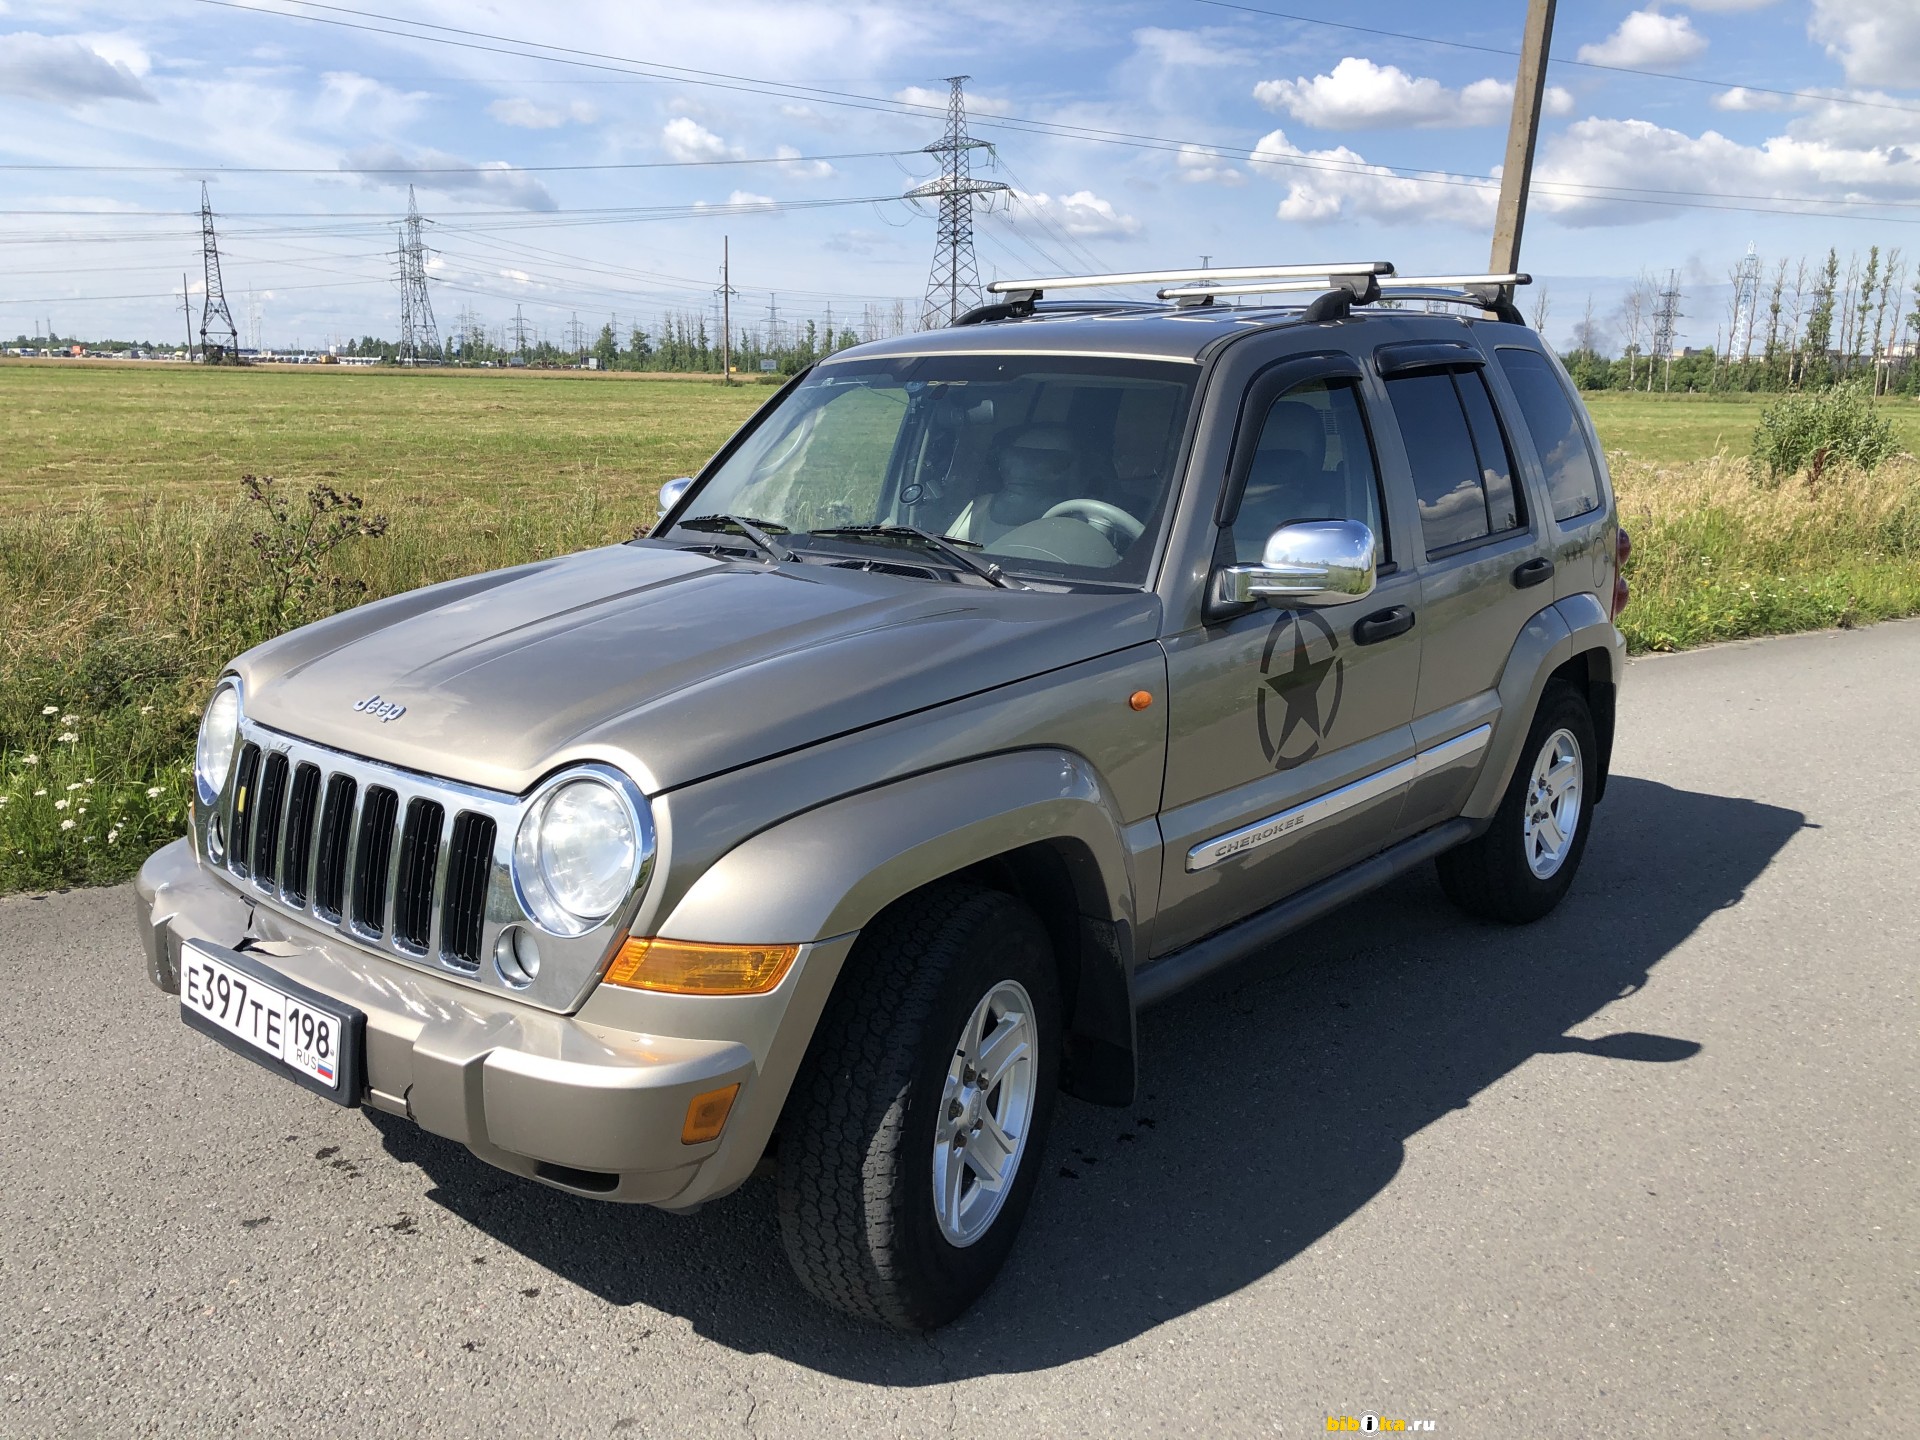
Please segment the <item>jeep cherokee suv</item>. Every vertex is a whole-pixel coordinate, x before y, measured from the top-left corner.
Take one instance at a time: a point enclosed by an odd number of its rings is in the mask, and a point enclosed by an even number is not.
[[[1122,1106],[1136,1091],[1135,1013],[1416,864],[1435,861],[1448,895],[1478,917],[1517,923],[1545,915],[1571,884],[1605,787],[1621,664],[1624,540],[1593,429],[1558,363],[1512,307],[1512,275],[1435,288],[1379,264],[1160,275],[1163,303],[1043,300],[1115,276],[1012,283],[953,327],[836,352],[778,392],[694,479],[669,483],[649,537],[402,594],[297,630],[236,658],[214,687],[198,742],[191,834],[150,858],[136,888],[150,977],[206,1035],[330,1101],[400,1114],[510,1172],[573,1193],[689,1211],[773,1162],[785,1245],[805,1286],[841,1310],[915,1329],[943,1324],[991,1282],[1030,1203],[1057,1091]]]

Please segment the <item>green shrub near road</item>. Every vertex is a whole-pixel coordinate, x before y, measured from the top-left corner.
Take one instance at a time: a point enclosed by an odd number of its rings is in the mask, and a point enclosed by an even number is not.
[[[125,377],[136,393],[101,388],[113,373],[0,368],[0,891],[119,880],[185,824],[193,732],[213,679],[225,660],[283,628],[343,603],[624,538],[651,519],[658,481],[693,468],[767,392],[729,392],[698,382],[395,376],[217,376],[171,370]],[[1623,517],[1636,542],[1623,628],[1636,651],[1920,614],[1920,463],[1896,457],[1871,472],[1832,472],[1818,485],[1753,483],[1745,463],[1729,456],[1670,463],[1671,430],[1709,440],[1736,421],[1750,435],[1759,408],[1728,404],[1713,412],[1656,396],[1634,405],[1609,396],[1593,408],[1605,441],[1630,440],[1613,458]],[[299,548],[316,482],[365,495],[364,516],[385,515],[385,534],[345,534],[330,551]],[[245,497],[238,480],[245,471],[279,473],[280,522]],[[215,404],[209,436],[193,437],[193,413]],[[1905,435],[1913,416],[1890,406]]]
[[[1875,402],[1864,381],[1854,381],[1821,390],[1798,391],[1781,396],[1763,409],[1753,440],[1749,465],[1754,478],[1771,484],[1804,472],[1808,486],[1816,488],[1832,470],[1869,472],[1899,449],[1891,419]]]

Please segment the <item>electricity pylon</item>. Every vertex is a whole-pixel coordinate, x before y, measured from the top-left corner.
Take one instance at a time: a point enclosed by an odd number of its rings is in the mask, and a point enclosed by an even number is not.
[[[923,326],[930,329],[946,326],[980,302],[981,293],[973,242],[973,207],[976,196],[1008,191],[1011,187],[1001,182],[977,180],[970,177],[970,153],[977,149],[992,149],[988,142],[968,136],[963,86],[969,75],[948,77],[950,92],[946,130],[941,140],[925,147],[925,153],[937,155],[944,161],[941,175],[907,191],[905,198],[938,198],[939,217],[936,247],[923,309]]]

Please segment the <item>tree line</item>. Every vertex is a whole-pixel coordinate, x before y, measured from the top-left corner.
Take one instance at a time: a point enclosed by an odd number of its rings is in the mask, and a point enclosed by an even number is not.
[[[1760,270],[1756,283],[1743,284],[1738,265],[1728,272],[1732,290],[1713,345],[1655,354],[1665,287],[1644,270],[1609,318],[1597,317],[1591,298],[1562,358],[1581,389],[1767,392],[1825,388],[1856,379],[1873,394],[1920,395],[1920,270],[1898,249],[1875,246],[1865,256],[1850,254],[1843,268],[1836,248],[1823,258],[1779,259]],[[1535,315],[1536,329],[1544,325],[1549,302],[1543,294]]]

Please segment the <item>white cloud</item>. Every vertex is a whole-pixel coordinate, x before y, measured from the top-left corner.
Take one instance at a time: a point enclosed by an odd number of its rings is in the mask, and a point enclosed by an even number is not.
[[[920,86],[909,86],[893,92],[892,99],[902,103],[938,109],[944,112],[949,102],[949,92]],[[965,98],[968,114],[1002,115],[1010,113],[1013,106],[1005,99],[967,91]]]
[[[1133,235],[1141,229],[1141,223],[1132,216],[1119,213],[1112,203],[1085,189],[1056,197],[1040,192],[1027,192],[1015,189],[1012,193],[1013,201],[1030,213],[1046,217],[1072,236],[1079,238],[1107,238]]]
[[[1132,39],[1141,50],[1163,65],[1193,68],[1213,68],[1244,65],[1249,62],[1246,50],[1218,40],[1206,32],[1145,27],[1133,32]]]
[[[350,122],[361,131],[392,132],[402,130],[417,117],[429,95],[425,92],[402,92],[378,80],[352,72],[324,72],[321,77],[321,88],[316,100],[315,115],[323,123],[337,125]]]
[[[1594,64],[1628,67],[1670,66],[1692,60],[1705,51],[1708,43],[1685,15],[1666,15],[1653,10],[1640,10],[1628,14],[1615,31],[1602,42],[1581,46],[1577,59]]]
[[[1234,187],[1244,185],[1246,176],[1240,170],[1224,163],[1223,157],[1195,145],[1182,145],[1177,157],[1177,177],[1185,183],[1211,183]]]
[[[1475,81],[1455,91],[1433,78],[1412,76],[1392,65],[1382,66],[1362,57],[1345,57],[1331,73],[1293,80],[1264,80],[1254,87],[1254,96],[1261,104],[1320,129],[1357,129],[1398,127],[1443,128],[1505,124],[1511,114],[1513,83],[1490,78]],[[1542,105],[1547,115],[1569,114],[1574,106],[1571,94],[1561,87],[1549,86]]]
[[[487,108],[489,114],[500,123],[520,128],[535,129],[556,128],[570,122],[586,124],[597,120],[597,110],[585,101],[572,101],[564,108],[542,106],[533,101],[519,97],[503,97],[490,103]]]
[[[801,161],[800,151],[789,145],[779,145],[775,151],[776,156],[790,163],[780,167],[789,174],[808,179],[819,179],[830,178],[838,173],[831,164],[823,160]]]
[[[1691,9],[1715,13],[1737,13],[1751,11],[1767,7],[1774,4],[1777,0],[1679,0],[1680,3]]]
[[[662,147],[671,159],[681,162],[714,161],[740,157],[742,153],[739,148],[728,144],[719,136],[689,117],[679,116],[669,121],[663,128],[661,135]]]
[[[1835,199],[1905,199],[1920,192],[1920,157],[1899,147],[1858,148],[1819,139],[1778,136],[1751,147],[1709,130],[1696,137],[1645,121],[1586,119],[1550,138],[1536,170],[1532,206],[1575,226],[1625,225],[1670,217],[1669,208],[1553,188],[1558,184],[1619,188],[1630,194],[1673,189],[1734,197],[1768,196],[1785,209],[1794,198],[1826,196]]]
[[[499,204],[537,211],[551,211],[559,208],[553,196],[539,180],[502,162],[477,164],[432,149],[410,157],[391,145],[363,148],[350,154],[339,166],[344,174],[357,175],[368,188],[401,188],[410,184],[423,191],[468,198],[479,198]],[[419,170],[422,166],[434,173],[381,173]]]
[[[748,209],[771,210],[777,205],[774,198],[740,189],[731,191],[723,204],[728,207]],[[712,202],[695,201],[695,209],[712,208]]]
[[[100,44],[78,36],[48,36],[27,31],[0,36],[0,92],[75,108],[95,100],[122,99],[151,103],[156,99],[139,78],[146,68],[143,53],[137,70],[124,52],[117,59],[104,52]]]
[[[1361,155],[1343,146],[1328,150],[1305,151],[1294,145],[1281,130],[1276,130],[1261,139],[1251,155],[1257,173],[1286,183],[1289,191],[1275,212],[1278,219],[1298,223],[1319,223],[1357,216],[1390,223],[1413,221],[1483,227],[1491,223],[1497,196],[1494,187],[1426,183],[1395,174],[1387,168],[1368,164]]]
[[[1729,112],[1781,111],[1791,108],[1794,102],[1791,97],[1750,90],[1744,87],[1736,86],[1731,89],[1713,96],[1710,101],[1714,108]]]
[[[1891,86],[1897,89],[1912,88],[1916,71],[1920,71],[1920,7],[1907,0],[1813,0],[1808,33],[1825,46],[1828,55],[1839,60],[1850,83]]]

